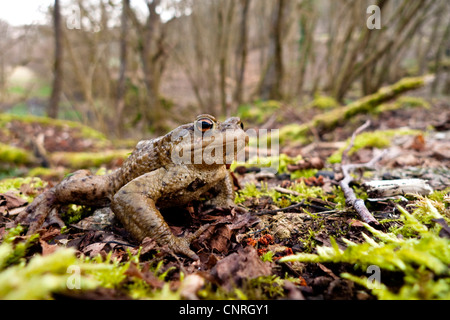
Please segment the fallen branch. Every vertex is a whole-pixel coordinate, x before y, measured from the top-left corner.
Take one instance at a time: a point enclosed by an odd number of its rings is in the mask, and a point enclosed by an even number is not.
[[[365,182],[363,185],[367,190],[369,197],[374,198],[378,198],[391,197],[399,195],[412,194],[427,195],[431,194],[433,190],[429,184],[423,179],[397,179],[395,180],[380,180]]]
[[[318,114],[311,121],[301,124],[293,124],[284,126],[280,131],[280,140],[294,141],[300,139],[305,139],[310,135],[312,130],[316,130],[321,133],[329,132],[347,120],[358,114],[370,112],[380,105],[391,100],[396,98],[406,92],[417,89],[430,83],[434,80],[434,75],[428,75],[424,76],[404,78],[392,85],[381,88],[375,93],[364,97],[353,102],[348,105],[337,108],[325,113]]]
[[[385,150],[367,163],[358,164],[344,163],[348,161],[348,151],[353,147],[354,141],[357,135],[366,128],[370,125],[370,121],[368,121],[356,130],[353,134],[349,145],[344,151],[342,157],[341,168],[344,178],[339,182],[340,186],[344,193],[346,200],[346,204],[353,207],[357,212],[363,221],[368,224],[374,227],[381,225],[373,216],[369,211],[365,205],[363,200],[357,198],[353,190],[350,186],[350,184],[353,180],[353,178],[350,174],[351,171],[362,168],[373,168],[376,163],[386,154],[387,150]]]

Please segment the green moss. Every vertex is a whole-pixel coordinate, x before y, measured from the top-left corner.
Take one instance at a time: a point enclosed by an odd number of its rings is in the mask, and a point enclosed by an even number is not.
[[[292,158],[287,155],[283,153],[277,156],[258,157],[247,160],[245,163],[241,163],[233,162],[230,167],[230,170],[233,171],[239,166],[243,166],[249,168],[251,167],[270,168],[277,170],[277,173],[291,173],[287,169],[288,164],[294,164],[298,162],[302,159],[301,155]],[[305,176],[307,173],[305,170]]]
[[[157,299],[181,299],[179,290],[171,290],[169,282],[165,283],[161,289],[156,289],[147,283],[142,277],[127,273],[131,265],[142,271],[139,262],[139,252],[135,256],[128,251],[128,260],[120,263],[113,255],[112,251],[103,259],[101,255],[91,258],[83,256],[77,258],[75,249],[59,248],[53,253],[45,256],[37,255],[28,260],[26,258],[27,250],[37,242],[38,234],[26,238],[20,237],[24,229],[20,226],[8,231],[3,237],[0,247],[0,299],[51,299],[53,293],[62,293],[74,290],[88,290],[101,287],[115,289],[136,299],[148,298]],[[163,261],[154,261],[150,264],[150,269],[159,280],[166,281],[170,273],[174,271],[174,267],[166,268]],[[181,283],[184,277],[180,274]]]
[[[269,189],[264,183],[259,190],[254,183],[250,183],[246,184],[245,187],[237,192],[235,200],[235,203],[241,203],[250,198],[260,198],[263,196],[267,196],[271,197],[273,201],[276,205],[281,207],[285,207],[289,206],[293,202],[300,202],[303,200],[307,200],[310,198],[326,197],[325,196],[321,187],[308,186],[302,181],[298,183],[295,183],[286,189],[293,191],[299,194],[284,194],[279,192],[274,189]]]
[[[334,98],[327,96],[323,96],[319,94],[316,94],[313,101],[308,105],[308,107],[312,107],[324,110],[331,109],[339,106],[339,103]]]
[[[275,112],[281,108],[281,104],[279,101],[271,100],[265,101],[257,101],[251,104],[247,104],[239,106],[237,111],[238,115],[241,119],[241,120],[248,121],[259,124],[266,122],[270,117]]]
[[[0,128],[5,128],[7,124],[12,121],[16,121],[26,123],[35,123],[39,124],[43,126],[47,126],[66,127],[78,130],[80,133],[80,138],[91,139],[95,140],[95,147],[104,147],[112,145],[107,139],[104,134],[92,128],[82,124],[78,122],[66,120],[48,118],[29,115],[16,115],[12,114],[0,113]]]
[[[34,257],[25,265],[18,265],[9,268],[0,273],[0,299],[7,299],[21,300],[28,299],[50,299],[52,293],[57,292],[67,291],[70,286],[73,276],[78,277],[76,274],[67,273],[74,267],[79,267],[82,271],[82,266],[77,265],[77,261],[74,249],[62,248],[49,255],[43,256],[38,255]],[[97,282],[91,278],[80,274],[79,279],[74,279],[75,285],[79,282],[79,288],[84,290],[88,289],[92,289],[98,286]]]
[[[34,190],[38,190],[45,187],[47,184],[47,182],[43,181],[39,178],[35,177],[29,177],[25,178],[11,178],[0,180],[0,193],[4,193],[9,191],[24,199],[29,202],[34,199],[34,195],[26,195],[21,192],[20,189],[23,185],[29,185],[29,189]]]
[[[28,250],[36,241],[39,235],[33,235],[27,238],[23,241],[16,242],[16,238],[23,232],[23,228],[20,226],[9,230],[0,246],[0,299],[47,299],[51,297],[51,293],[68,289],[67,284],[71,276],[68,272],[69,267],[75,265],[77,261],[74,250],[62,248],[50,255],[44,256],[36,255],[27,262],[24,258]],[[80,288],[87,289],[96,286],[91,280],[80,276]]]
[[[299,284],[299,280],[294,278],[288,277],[283,278],[276,275],[271,275],[269,276],[262,276],[244,280],[242,284],[239,288],[234,288],[230,290],[226,290],[221,287],[214,287],[210,282],[206,283],[205,287],[198,292],[198,294],[201,299],[216,300],[225,300],[229,299],[234,300],[257,300],[278,299],[283,298],[285,294],[284,289],[284,285],[287,280],[295,284]]]
[[[310,128],[315,128],[320,132],[333,130],[337,125],[341,124],[350,119],[357,114],[370,112],[379,105],[394,98],[407,91],[419,88],[429,81],[429,76],[405,78],[390,86],[381,88],[375,93],[357,100],[345,106],[339,107],[317,115],[310,121],[301,125],[297,124],[290,124],[280,129],[280,143],[292,142],[304,144],[309,141],[310,132]]]
[[[291,173],[291,179],[294,180],[301,178],[309,178],[315,176],[315,174],[319,171],[316,169],[303,169],[301,170],[297,170]]]
[[[52,179],[61,180],[68,172],[68,170],[59,168],[54,169],[52,168],[37,167],[28,171],[27,176],[30,177],[38,177],[48,179]]]
[[[420,130],[402,129],[393,129],[391,130],[378,130],[371,132],[364,132],[356,136],[353,147],[349,150],[348,154],[351,155],[363,148],[380,148],[378,149],[389,147],[393,138],[398,135],[413,135],[424,134]],[[340,163],[342,158],[342,154],[349,144],[351,139],[349,138],[346,145],[337,151],[332,154],[327,160],[330,163]]]
[[[32,154],[26,150],[21,148],[15,147],[1,143],[0,144],[0,163],[3,163],[19,165],[23,165],[32,163],[34,158]]]
[[[383,270],[403,273],[403,284],[398,292],[391,291],[383,282],[390,279],[384,279],[381,270],[380,283],[375,289],[366,277],[359,277],[346,273],[340,276],[354,281],[371,289],[373,294],[382,299],[450,299],[450,272],[448,266],[450,262],[450,239],[438,237],[439,228],[433,225],[429,228],[419,220],[430,221],[424,217],[424,212],[411,214],[399,206],[404,226],[415,231],[415,235],[399,238],[395,233],[379,231],[364,223],[364,227],[374,236],[370,237],[363,232],[362,235],[366,241],[360,244],[354,243],[346,239],[342,239],[347,245],[346,250],[341,250],[334,239],[330,237],[331,247],[322,246],[316,248],[317,254],[302,253],[281,258],[279,262],[296,261],[308,263],[347,263],[353,265],[359,270],[366,271],[369,266],[376,266]],[[435,216],[434,209],[427,203],[428,208],[427,212],[431,216]]]
[[[18,264],[20,262],[24,262],[23,259],[29,248],[34,244],[38,237],[38,235],[33,235],[27,238],[26,240],[13,245],[14,240],[23,232],[24,228],[20,225],[16,227],[8,230],[8,233],[3,237],[3,242],[0,246],[0,271],[12,265]]]
[[[384,103],[376,107],[371,113],[378,114],[388,111],[392,111],[407,108],[421,108],[430,109],[430,103],[423,98],[408,96],[401,96],[396,101],[392,102]]]
[[[80,221],[86,217],[92,214],[94,210],[92,207],[88,206],[83,206],[71,204],[67,206],[66,210],[64,210],[60,212],[60,216],[63,221],[66,225],[69,225],[74,224]]]
[[[52,162],[61,165],[68,167],[72,169],[78,169],[97,168],[103,165],[110,165],[114,163],[112,162],[118,161],[120,162],[124,160],[129,156],[130,150],[110,150],[112,151],[98,152],[56,152],[51,155]]]
[[[301,125],[294,123],[282,126],[280,129],[279,134],[279,140],[281,144],[289,142],[295,142],[302,145],[307,144],[310,140],[309,136],[310,130],[308,124],[303,124]]]
[[[431,194],[427,196],[430,200],[435,201],[442,204],[447,210],[445,210],[444,215],[445,215],[450,218],[450,212],[449,214],[448,210],[450,207],[450,187],[448,187],[442,190],[436,190]]]

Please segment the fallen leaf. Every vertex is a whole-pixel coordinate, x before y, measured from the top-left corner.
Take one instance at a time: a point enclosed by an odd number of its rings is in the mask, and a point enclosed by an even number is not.
[[[86,255],[90,257],[94,257],[98,255],[104,248],[106,244],[107,243],[97,242],[86,246],[83,250],[82,252]]]
[[[415,155],[408,153],[407,154],[403,154],[395,159],[395,164],[396,162],[397,166],[403,167],[404,166],[415,166],[419,164],[420,164],[420,160]]]
[[[12,193],[12,192],[8,191],[8,192],[1,194],[0,195],[0,214],[5,214],[10,212],[8,211],[26,205],[28,202]]]
[[[199,275],[197,274],[189,274],[184,280],[181,285],[180,289],[180,294],[182,298],[190,300],[198,300],[197,292],[203,287],[205,283],[205,279]]]
[[[363,223],[362,222],[362,221],[354,219],[348,219],[347,222],[351,227],[364,227]]]
[[[434,147],[433,148],[433,157],[434,157],[439,160],[446,160],[450,159],[450,148],[448,145],[448,143],[436,143]]]
[[[42,250],[42,255],[45,256],[51,254],[57,250],[58,249],[58,245],[54,244],[49,244],[45,241],[41,239],[39,239],[39,242],[41,246]]]
[[[283,286],[287,293],[285,294],[286,299],[291,300],[305,300],[305,299],[302,293],[295,284],[291,282],[286,280],[285,282],[284,280]]]
[[[162,288],[164,284],[164,281],[160,280],[151,272],[147,270],[147,271],[143,272],[138,269],[136,264],[134,263],[130,263],[129,267],[125,273],[127,275],[131,277],[135,277],[143,280],[149,285],[154,288]]]
[[[215,230],[211,239],[210,244],[211,249],[216,251],[220,253],[227,253],[230,240],[232,233],[230,227],[227,225],[222,225],[218,227]]]
[[[39,230],[40,236],[40,240],[47,241],[48,241],[60,234],[60,229],[58,228],[51,227],[51,228]]]
[[[415,150],[417,151],[421,151],[425,150],[426,145],[424,136],[421,134],[419,134],[414,137],[412,142],[410,146],[410,148]]]
[[[334,274],[333,271],[322,264],[321,263],[317,263],[318,267],[323,271],[333,278],[335,280],[340,278]]]
[[[259,257],[256,250],[250,246],[247,247],[229,255],[223,259],[217,262],[217,264],[212,268],[211,273],[212,276],[227,289],[230,290],[236,285],[239,287],[244,280],[255,278],[261,276],[269,276],[272,272],[272,267],[273,263],[267,262],[263,262]]]

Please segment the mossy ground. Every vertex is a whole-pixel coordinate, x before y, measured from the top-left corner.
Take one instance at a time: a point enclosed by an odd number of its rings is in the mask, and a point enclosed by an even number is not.
[[[307,159],[309,154],[292,157],[282,154],[268,162],[262,161],[244,166],[245,171],[233,174],[242,189],[237,190],[236,203],[247,210],[248,214],[207,208],[200,203],[195,203],[166,218],[176,235],[192,232],[202,223],[212,223],[213,227],[192,245],[202,258],[197,262],[178,256],[174,256],[152,242],[134,243],[120,224],[113,223],[103,229],[85,229],[79,223],[96,215],[85,207],[70,206],[59,211],[66,226],[61,228],[55,224],[43,228],[35,235],[25,236],[26,227],[10,228],[15,216],[6,211],[0,215],[0,299],[19,299],[90,298],[94,293],[104,298],[161,299],[404,299],[449,299],[450,285],[448,267],[450,263],[450,244],[445,231],[450,219],[449,186],[438,189],[428,196],[409,195],[402,200],[389,199],[372,202],[366,201],[368,208],[381,223],[380,229],[376,230],[362,223],[354,210],[346,205],[344,196],[337,183],[337,172],[323,180],[318,178],[318,171],[335,171],[332,165],[326,161],[332,152],[322,157],[325,167],[293,170],[292,167]],[[16,195],[30,201],[52,183],[45,180],[59,181],[70,169],[53,175],[53,170],[37,167],[25,178],[2,180],[0,184],[0,194],[11,191]],[[384,129],[359,135],[351,152],[356,155],[374,148],[390,147],[395,136],[412,137],[425,131]],[[253,250],[260,266],[270,270],[270,274],[253,274],[254,268],[230,257],[245,258],[242,253],[247,248]],[[227,270],[238,269],[232,276],[242,274],[249,280],[237,279],[235,283],[229,283],[218,276],[217,265],[226,260],[230,264]],[[279,163],[279,171],[276,175],[257,178],[251,168],[265,162],[267,167],[273,162]],[[357,174],[354,189],[359,198],[367,199],[367,195],[359,183],[368,175]],[[93,153],[85,156],[90,162],[84,166],[101,167],[100,174],[107,170],[103,163],[90,158]],[[379,270],[379,282],[373,282],[373,277]],[[348,128],[344,135],[347,139],[353,132]],[[256,116],[255,121],[268,121]],[[236,164],[230,169],[238,171]],[[122,160],[128,153],[123,151]],[[41,179],[30,176],[46,177]]]

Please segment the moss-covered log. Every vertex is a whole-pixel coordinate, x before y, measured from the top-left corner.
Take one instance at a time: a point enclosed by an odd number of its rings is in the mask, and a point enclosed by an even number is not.
[[[50,155],[50,160],[53,165],[58,165],[66,167],[73,169],[80,169],[97,168],[103,165],[108,166],[116,166],[121,165],[124,160],[129,156],[131,150],[109,150],[111,151],[95,152],[55,152]]]
[[[378,106],[397,97],[405,92],[417,89],[431,82],[434,76],[426,76],[405,78],[390,86],[384,87],[374,94],[364,97],[345,106],[339,107],[330,111],[316,116],[310,121],[301,125],[293,124],[283,127],[280,131],[280,140],[285,141],[303,141],[309,136],[312,127],[320,133],[328,132],[332,130],[349,119],[358,114],[372,111]]]
[[[21,148],[8,145],[0,142],[0,168],[4,164],[23,165],[30,164],[35,161],[34,157],[32,153],[26,150]]]

